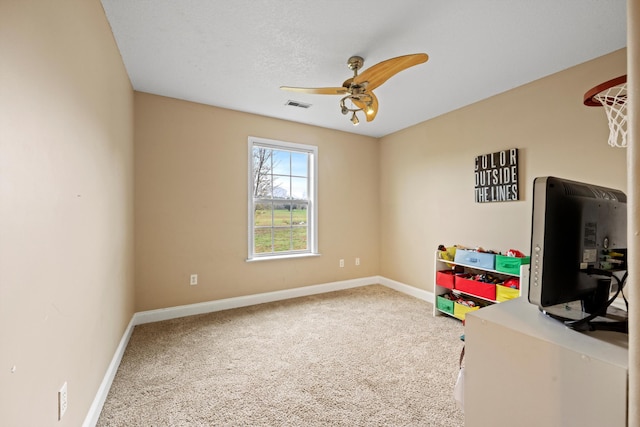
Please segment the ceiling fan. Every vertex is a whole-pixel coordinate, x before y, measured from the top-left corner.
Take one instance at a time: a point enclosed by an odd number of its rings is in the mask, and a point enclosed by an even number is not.
[[[356,126],[359,122],[355,112],[364,111],[367,122],[374,120],[378,110],[378,100],[373,91],[391,77],[403,70],[427,61],[429,56],[424,53],[420,53],[396,57],[381,62],[358,74],[364,63],[364,59],[359,56],[353,56],[348,60],[347,65],[354,73],[353,77],[346,80],[341,87],[307,88],[281,86],[281,89],[291,91],[311,94],[334,95],[344,95],[339,104],[342,114],[352,113],[351,121]],[[352,105],[348,106],[345,101],[350,101]]]

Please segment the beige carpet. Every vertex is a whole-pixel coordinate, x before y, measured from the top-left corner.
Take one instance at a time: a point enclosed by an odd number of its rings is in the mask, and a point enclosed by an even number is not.
[[[463,426],[464,418],[452,395],[457,373],[463,327],[458,320],[447,317],[433,317],[431,304],[379,285],[347,290],[137,326],[134,330],[97,425],[104,426]]]

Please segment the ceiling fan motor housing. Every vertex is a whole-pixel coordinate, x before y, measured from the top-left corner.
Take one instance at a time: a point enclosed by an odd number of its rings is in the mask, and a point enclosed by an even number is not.
[[[354,70],[352,71],[356,72],[362,67],[364,63],[364,59],[362,57],[358,56],[354,56],[350,57],[347,64],[348,64],[349,69]]]

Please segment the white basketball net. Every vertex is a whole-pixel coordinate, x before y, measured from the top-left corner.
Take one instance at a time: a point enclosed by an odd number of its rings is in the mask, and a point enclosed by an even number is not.
[[[607,115],[610,132],[608,142],[610,146],[617,147],[627,147],[627,83],[609,88],[593,96],[593,99],[598,100],[602,105]]]

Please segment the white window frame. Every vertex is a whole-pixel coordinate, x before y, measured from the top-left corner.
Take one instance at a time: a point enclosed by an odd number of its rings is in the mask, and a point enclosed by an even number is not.
[[[318,147],[310,145],[281,141],[249,136],[248,141],[248,255],[247,261],[253,261],[294,258],[299,257],[318,256],[318,205],[317,201],[318,187],[317,171],[318,155]],[[308,207],[307,209],[308,229],[307,237],[308,243],[306,250],[286,251],[274,253],[258,254],[254,253],[254,229],[255,225],[253,187],[253,147],[261,147],[279,150],[301,152],[309,155]]]

